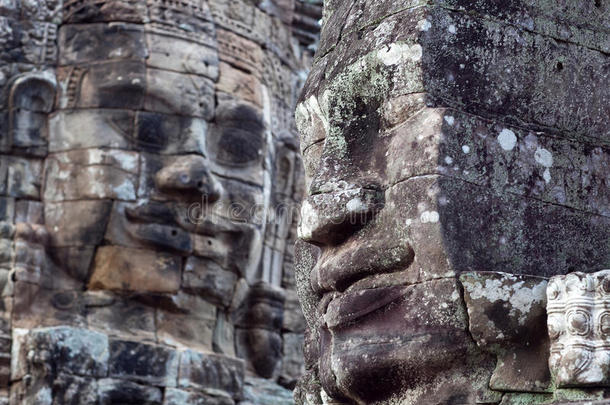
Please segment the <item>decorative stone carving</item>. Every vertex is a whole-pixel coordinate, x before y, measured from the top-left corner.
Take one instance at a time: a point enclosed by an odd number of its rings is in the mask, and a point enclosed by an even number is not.
[[[605,270],[590,274],[577,272],[551,278],[547,290],[548,331],[551,342],[549,365],[559,387],[595,386],[608,386],[610,382],[610,374],[608,358],[609,354],[606,347],[610,330],[610,314],[607,310],[610,294],[610,270]]]

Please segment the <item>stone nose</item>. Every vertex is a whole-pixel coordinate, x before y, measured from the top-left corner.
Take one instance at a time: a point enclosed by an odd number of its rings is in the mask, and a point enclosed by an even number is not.
[[[208,202],[213,202],[219,199],[222,193],[222,186],[207,167],[205,159],[199,156],[182,156],[173,162],[167,165],[155,174],[155,184],[158,189],[164,193],[177,194],[184,194],[201,196],[206,198]]]
[[[298,228],[298,235],[301,240],[317,245],[335,245],[346,239],[372,219],[377,212],[383,208],[384,194],[380,189],[357,187],[313,195],[307,198],[303,203],[301,209],[301,216]]]

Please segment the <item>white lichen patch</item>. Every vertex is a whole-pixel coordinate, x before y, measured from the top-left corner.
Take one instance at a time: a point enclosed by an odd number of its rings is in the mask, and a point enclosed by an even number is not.
[[[445,163],[449,165],[451,165],[453,162],[453,158],[450,156],[446,156],[445,159]]]
[[[417,26],[418,30],[426,32],[427,31],[432,27],[432,25],[427,19],[423,19],[418,21]]]
[[[512,151],[515,147],[517,142],[517,138],[514,132],[510,130],[505,128],[500,133],[497,138],[498,141],[502,149],[506,151]]]
[[[547,168],[548,168],[552,167],[553,163],[553,157],[551,153],[551,152],[546,149],[542,148],[537,148],[534,154],[535,161],[539,164]]]
[[[415,62],[421,59],[423,51],[421,45],[417,44],[412,45],[401,43],[393,43],[377,51],[377,56],[384,65],[389,66],[401,64],[407,62]]]
[[[448,28],[448,32],[452,34],[456,34],[457,30],[455,26],[456,25],[451,24]]]
[[[464,154],[468,154],[470,151],[470,147],[467,145],[463,145],[462,148],[462,150]]]
[[[532,286],[526,286],[524,281],[518,281],[516,277],[507,275],[504,279],[486,279],[483,285],[482,280],[472,283],[465,283],[464,286],[473,300],[485,299],[491,303],[502,301],[508,303],[509,311],[509,315],[516,318],[521,325],[524,324],[533,304],[538,303],[544,303],[546,298],[546,280]]]
[[[445,116],[444,119],[447,124],[453,127],[455,120],[453,116]]]
[[[436,211],[425,211],[421,213],[420,217],[420,221],[423,223],[437,223],[439,220],[439,213]]]
[[[547,184],[550,183],[551,179],[551,174],[549,168],[546,168],[543,173],[543,178]]]
[[[348,211],[353,213],[366,212],[368,207],[367,204],[363,203],[361,199],[359,198],[353,198],[347,202],[346,207]]]
[[[314,208],[308,201],[304,201],[301,207],[301,218],[300,222],[298,226],[298,237],[302,239],[309,239],[312,237],[314,228],[316,228],[318,220],[317,214]]]

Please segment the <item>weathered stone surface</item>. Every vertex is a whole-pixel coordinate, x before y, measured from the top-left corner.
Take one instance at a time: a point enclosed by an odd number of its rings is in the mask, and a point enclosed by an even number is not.
[[[89,327],[109,335],[133,340],[138,339],[154,341],[156,332],[155,319],[155,308],[108,292],[100,291],[89,291],[84,297],[87,314],[87,323]]]
[[[216,49],[187,40],[183,40],[170,35],[163,35],[160,33],[146,32],[146,40],[150,54],[147,60],[147,65],[155,68],[205,76],[213,80],[218,79],[218,53]]]
[[[241,398],[244,383],[243,362],[234,358],[213,354],[206,354],[187,350],[181,353],[180,360],[180,367],[178,385],[181,388],[215,389],[225,391],[235,399]]]
[[[104,246],[97,249],[89,285],[91,289],[121,290],[128,291],[157,292],[177,292],[180,286],[180,278],[181,262],[178,257],[155,251],[126,248],[115,246]]]
[[[255,76],[249,75],[240,70],[239,70],[224,62],[220,62],[219,67],[219,78],[216,87],[217,90],[228,94],[234,97],[253,104],[258,107],[262,107],[262,89],[260,81]]]
[[[143,62],[135,61],[117,61],[83,66],[69,67],[60,67],[57,71],[59,90],[57,106],[61,109],[80,108],[116,108],[120,109],[141,108],[144,102],[147,83],[145,66]]]
[[[194,257],[190,257],[186,262],[182,279],[182,287],[189,291],[196,293],[216,304],[226,307],[230,304],[233,294],[234,286],[237,280],[237,276],[233,273],[224,270],[214,262]]]
[[[547,363],[549,343],[545,329],[547,279],[529,276],[516,276],[511,274],[478,272],[461,274],[460,279],[464,292],[464,299],[468,310],[469,330],[478,346],[498,356],[498,362],[490,381],[490,388],[500,391],[544,392],[550,390],[551,378]]]
[[[47,157],[45,174],[46,180],[44,198],[48,201],[59,201],[83,199],[114,199],[130,201],[135,200],[138,176],[139,162],[138,154],[117,150],[87,149],[84,150],[56,153]]]
[[[294,291],[287,290],[286,296],[286,300],[284,306],[283,322],[282,329],[292,332],[301,333],[304,331],[306,326],[304,317],[303,317],[297,295]]]
[[[110,109],[106,110],[96,109],[87,109],[85,110],[68,110],[56,112],[50,119],[49,148],[50,152],[97,147],[120,148],[126,148],[130,146],[134,126],[133,122],[134,118],[132,111]]]
[[[313,343],[305,346],[310,371],[297,396],[300,403],[316,403],[317,394],[332,403],[547,403],[597,398],[591,388],[571,395],[551,380],[547,366],[548,348],[545,326],[544,278],[579,271],[587,273],[607,267],[609,250],[607,178],[608,93],[603,72],[608,64],[606,30],[598,24],[606,5],[528,2],[509,3],[446,1],[379,1],[325,2],[323,33],[317,58],[296,110],[309,195],[303,205],[299,236],[317,248],[300,243],[296,251],[296,283]],[[350,200],[361,190],[379,193],[379,198]],[[426,327],[439,334],[450,326],[457,330],[428,341]],[[574,379],[575,365],[563,366],[565,379]],[[314,381],[317,377],[325,391],[322,396]],[[454,306],[455,314],[442,314]],[[571,311],[561,306],[557,314]],[[472,381],[486,381],[475,388]],[[463,285],[452,285],[458,277]],[[408,342],[395,343],[412,335]]]
[[[144,32],[139,24],[113,23],[109,24],[75,24],[63,25],[59,31],[58,39],[60,52],[59,65],[70,65],[78,63],[115,60],[144,59],[148,56],[148,51],[144,41]]]
[[[294,403],[292,396],[292,392],[268,380],[250,377],[246,379],[244,390],[244,399],[241,403],[249,405],[259,404],[280,405],[289,405]]]
[[[215,352],[229,356],[235,357],[235,345],[234,328],[228,316],[224,311],[218,311],[213,337],[213,348]]]
[[[262,166],[264,148],[266,143],[265,126],[262,115],[259,110],[244,102],[237,102],[230,99],[220,102],[216,110],[215,123],[210,129],[207,139],[207,150],[214,155],[214,170],[223,175],[260,185],[264,183],[262,170],[257,170]]]
[[[153,386],[172,387],[176,386],[178,375],[179,353],[173,350],[159,346],[155,346],[138,342],[115,340],[109,341],[109,376],[115,378],[127,379]]]
[[[292,337],[283,352],[281,288],[294,288],[291,264],[295,223],[283,207],[297,204],[301,194],[298,147],[292,114],[298,91],[314,53],[292,35],[291,24],[298,14],[300,30],[308,24],[304,16],[319,18],[307,8],[294,13],[294,1],[104,0],[25,1],[0,0],[0,181],[0,271],[0,403],[15,405],[106,404],[234,404],[241,401],[244,375],[258,373],[243,353],[258,351],[255,362],[265,375],[278,379],[284,354],[291,357],[290,366],[295,374],[299,366]],[[90,365],[85,352],[100,345],[83,337],[87,332],[106,339],[104,370]],[[245,298],[261,280],[272,285],[276,295]],[[46,331],[66,329],[80,336],[44,337],[39,346],[31,337]],[[286,393],[271,389],[260,398],[267,402]],[[297,318],[286,311],[290,329],[302,329]],[[252,341],[250,348],[234,346],[245,336]],[[284,377],[284,384],[293,384],[294,377]],[[248,315],[248,301],[254,304]]]
[[[43,288],[38,285],[27,282],[18,281],[14,283],[14,293],[12,325],[13,328],[31,328],[47,326],[52,326],[69,325],[77,327],[85,327],[85,310],[81,296],[78,291],[72,290],[55,290]]]
[[[146,151],[169,154],[185,153],[189,152],[203,154],[205,153],[205,142],[208,126],[205,120],[198,118],[147,112],[140,111],[137,114],[135,126],[135,145]]]
[[[94,377],[104,377],[108,372],[108,361],[109,357],[108,340],[105,335],[79,328],[60,327],[35,329],[18,333],[13,346],[11,379],[19,379],[23,377],[25,372],[51,374],[55,372],[62,372],[75,375]]]
[[[208,395],[171,388],[167,388],[165,392],[163,405],[180,405],[184,404],[195,405],[233,405],[235,402],[229,397]]]
[[[241,69],[257,75],[260,71],[263,57],[263,53],[260,47],[252,41],[230,31],[223,29],[217,29],[218,50],[218,54],[220,61],[228,63]]]
[[[109,405],[124,403],[135,403],[145,405],[161,405],[162,401],[162,391],[158,388],[139,384],[129,381],[118,379],[105,378],[98,381],[98,399],[100,404]]]
[[[212,350],[213,335],[216,321],[217,312],[217,308],[202,297],[181,292],[177,295],[171,297],[171,302],[166,304],[167,309],[158,309],[156,315],[156,325],[158,338],[163,342],[170,345],[189,348],[205,352]]]
[[[118,21],[141,22],[146,20],[147,9],[144,3],[136,1],[124,0],[111,0],[108,2],[98,2],[94,0],[67,0],[63,6],[63,21],[66,23],[73,23],[105,21]]]
[[[50,235],[50,242],[52,246],[83,246],[98,245],[102,240],[104,233],[108,216],[112,205],[110,201],[99,200],[97,201],[70,201],[51,203],[45,203],[44,208],[44,217],[46,225]]]
[[[0,156],[0,179],[2,179],[0,187],[0,194],[13,197],[39,199],[41,186],[41,162],[37,159],[30,159],[8,156]]]
[[[282,336],[283,341],[282,346],[282,367],[279,382],[285,387],[293,389],[297,381],[305,372],[305,368],[303,362],[303,346],[304,338],[302,334],[290,333],[283,333]]]
[[[147,93],[143,108],[148,111],[187,116],[200,117],[210,120],[212,118],[214,110],[214,92],[211,80],[206,78],[190,74],[183,74],[164,70],[154,69],[147,69],[146,76]]]

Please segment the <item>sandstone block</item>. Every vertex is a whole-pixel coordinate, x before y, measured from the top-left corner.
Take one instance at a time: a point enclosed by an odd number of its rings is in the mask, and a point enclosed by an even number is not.
[[[20,369],[23,365],[27,365],[31,373],[57,371],[80,376],[103,377],[108,373],[108,361],[109,357],[108,340],[105,335],[85,329],[66,327],[44,328],[34,329],[21,335],[17,340],[20,341],[14,346],[13,353],[15,360],[15,374],[11,374],[14,380],[22,377]]]
[[[181,261],[179,257],[160,252],[139,249],[125,248],[117,246],[101,246],[97,251],[88,288],[95,289],[102,289],[147,292],[177,292],[180,286]]]
[[[229,317],[224,311],[218,311],[217,314],[216,323],[213,336],[213,348],[215,352],[231,357],[235,357],[235,339],[234,326]]]
[[[516,276],[504,273],[473,272],[460,274],[460,280],[464,290],[464,297],[468,313],[470,331],[478,346],[498,355],[498,362],[490,381],[490,389],[502,391],[546,392],[550,389],[551,380],[548,364],[549,343],[545,326],[545,316],[547,279],[530,276]]]
[[[90,404],[97,403],[98,399],[98,388],[97,381],[94,379],[65,374],[59,374],[53,381],[53,404]]]
[[[98,398],[100,405],[107,405],[136,403],[143,405],[161,405],[162,401],[162,391],[157,387],[138,384],[133,382],[120,379],[105,378],[98,381]]]
[[[173,350],[164,347],[137,342],[118,340],[110,340],[109,345],[109,376],[113,378],[127,379],[148,385],[167,387],[175,387],[177,382],[178,374],[179,353]]]
[[[81,201],[49,202],[45,203],[44,208],[44,213],[45,223],[50,235],[50,241],[52,246],[87,246],[98,245],[101,243],[112,206],[111,201],[97,200]]]
[[[70,0],[63,3],[63,23],[87,23],[105,21],[126,21],[136,23],[141,23],[148,20],[146,4],[141,2],[136,2],[128,0],[111,0],[103,5],[89,0]]]
[[[156,332],[155,319],[155,309],[152,307],[127,298],[123,298],[110,293],[106,296],[99,296],[95,297],[91,295],[97,293],[101,295],[104,291],[90,291],[85,297],[85,303],[87,311],[87,323],[92,328],[110,336],[117,336],[125,339],[129,339],[133,340],[138,339],[154,341]]]
[[[146,74],[146,81],[147,89],[146,98],[144,102],[144,109],[148,111],[195,117],[201,117],[207,120],[212,118],[214,111],[214,91],[213,82],[205,77],[168,71],[157,69],[147,69]]]
[[[282,329],[295,333],[302,333],[305,329],[306,325],[298,298],[297,294],[294,290],[285,289],[286,299],[284,306],[283,322]]]
[[[46,160],[46,180],[44,198],[49,201],[85,199],[102,199],[107,198],[123,200],[135,200],[139,166],[139,159],[137,153],[115,150],[88,149],[75,151],[55,153]]]
[[[222,269],[219,265],[211,261],[195,257],[189,257],[186,262],[182,282],[183,288],[198,294],[216,304],[226,307],[230,304],[233,294],[234,287],[238,277],[233,273]]]
[[[18,328],[33,328],[47,326],[51,326],[68,325],[76,327],[84,327],[85,323],[85,310],[80,292],[77,290],[51,290],[29,282],[17,281],[14,285],[14,306],[13,327]]]
[[[263,58],[263,53],[261,48],[258,44],[235,33],[224,29],[217,29],[218,52],[220,61],[228,63],[259,77]]]
[[[133,112],[126,110],[92,109],[74,110],[57,111],[51,116],[49,124],[50,128],[49,135],[49,148],[51,152],[98,147],[117,148],[126,149],[130,146],[130,142],[133,132]]]
[[[244,402],[249,405],[259,404],[278,405],[287,405],[295,403],[291,391],[282,387],[270,380],[253,377],[247,377],[244,389]]]
[[[262,89],[260,81],[253,75],[249,75],[239,70],[224,62],[220,62],[219,67],[219,78],[216,87],[217,90],[233,96],[238,99],[240,99],[251,103],[258,107],[262,107]]]
[[[235,399],[241,399],[244,381],[244,366],[242,360],[215,354],[209,354],[201,353],[190,350],[187,350],[181,353],[180,362],[180,376],[178,382],[179,388],[209,389],[220,390],[225,392]]]
[[[173,388],[167,388],[165,392],[163,405],[180,405],[184,404],[195,405],[234,405],[234,400],[230,397],[207,395],[200,392],[187,391]]]
[[[84,108],[102,108],[135,109],[141,108],[144,101],[146,86],[146,70],[144,62],[134,61],[120,61],[73,67],[60,67],[57,71],[59,93],[57,103],[58,109]]]
[[[0,179],[3,179],[0,183],[0,195],[4,195],[13,197],[38,199],[40,198],[41,176],[41,162],[37,159],[30,159],[8,156],[0,156]]]
[[[216,322],[216,318],[217,308],[201,297],[181,292],[168,298],[171,302],[162,302],[163,308],[159,308],[156,313],[156,317],[157,337],[163,342],[170,345],[181,346],[203,351],[211,351],[212,345],[214,326]]]
[[[59,65],[69,65],[100,61],[139,59],[145,59],[148,53],[144,38],[144,32],[140,25],[114,22],[109,24],[77,24],[63,25],[59,31],[58,40],[60,52]]]
[[[218,54],[216,49],[190,41],[157,32],[146,32],[146,39],[150,55],[147,61],[147,65],[155,68],[204,76],[215,81],[218,77]]]

